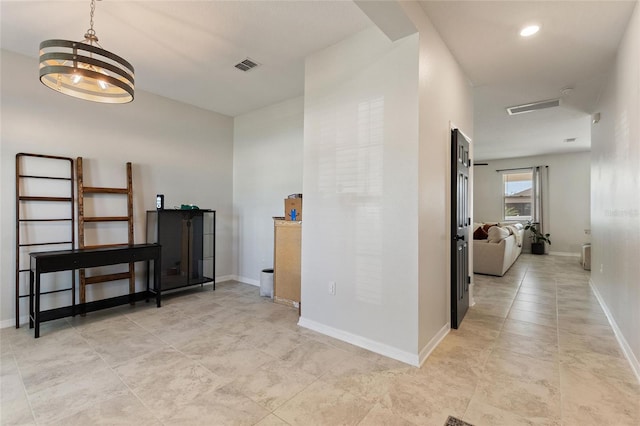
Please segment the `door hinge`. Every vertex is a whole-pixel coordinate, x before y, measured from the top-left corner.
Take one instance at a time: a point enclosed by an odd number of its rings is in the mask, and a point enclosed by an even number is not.
[[[467,276],[467,283],[470,284],[471,282],[471,277],[469,276]]]

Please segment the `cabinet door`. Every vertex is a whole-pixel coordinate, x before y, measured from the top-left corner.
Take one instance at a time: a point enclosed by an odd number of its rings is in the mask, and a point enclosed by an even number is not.
[[[189,241],[189,250],[188,254],[189,262],[189,280],[199,281],[204,277],[203,270],[203,215],[201,214],[195,214],[190,218],[188,223]]]
[[[189,235],[187,223],[182,214],[171,212],[160,212],[158,223],[158,241],[162,248],[162,273],[161,277],[163,290],[179,287],[185,285],[187,281],[189,270],[188,257],[189,243],[188,239]]]
[[[203,226],[202,233],[203,231],[202,264],[202,271],[201,273],[204,279],[208,281],[214,281],[215,273],[215,212],[213,211],[203,212]]]

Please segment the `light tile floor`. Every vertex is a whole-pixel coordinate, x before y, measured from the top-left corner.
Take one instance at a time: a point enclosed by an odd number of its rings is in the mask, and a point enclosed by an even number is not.
[[[3,329],[0,333],[1,396],[0,419],[2,425],[54,424],[75,425],[113,424],[158,425],[442,425],[450,414],[477,425],[640,425],[640,386],[620,350],[606,318],[588,285],[589,274],[579,268],[576,258],[523,255],[503,278],[476,275],[475,304],[469,311],[459,330],[452,330],[421,368],[414,368],[296,326],[297,312],[259,297],[259,288],[233,282],[219,283],[216,291],[189,291],[167,298],[162,308],[139,304],[43,324],[41,339],[34,339],[28,327]]]

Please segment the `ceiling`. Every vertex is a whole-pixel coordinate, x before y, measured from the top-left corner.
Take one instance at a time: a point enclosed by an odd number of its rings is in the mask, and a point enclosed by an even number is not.
[[[474,145],[476,160],[589,150],[591,119],[604,78],[615,57],[616,50],[636,1],[423,1],[419,1],[474,86]],[[136,67],[136,88],[227,115],[236,116],[304,93],[304,58],[374,24],[355,3],[349,0],[271,1],[140,1],[104,0],[97,3],[93,25],[103,47],[124,57]],[[0,1],[1,48],[37,58],[39,41],[52,38],[80,40],[89,25],[89,1]],[[562,105],[556,108],[515,116],[508,116],[504,107],[562,97]],[[541,24],[541,31],[528,40],[517,35],[520,27],[530,22]],[[236,70],[233,65],[248,57],[262,65],[246,73]],[[563,97],[561,91],[568,86],[574,90]],[[576,142],[562,142],[569,138],[576,138]]]
[[[102,47],[127,59],[135,68],[136,88],[227,115],[234,116],[304,94],[304,58],[373,24],[352,1],[135,1],[105,0],[96,2],[94,27]],[[1,48],[37,58],[40,41],[47,39],[81,40],[89,26],[90,0],[42,1],[1,1]],[[261,66],[245,73],[233,66],[248,57]]]
[[[616,51],[636,2],[606,0],[602,1],[420,1],[421,6],[427,13],[474,86],[474,155],[476,160],[481,160],[589,150],[591,121],[604,80],[614,61]],[[511,116],[505,112],[507,107],[561,97],[561,107]],[[532,22],[542,27],[537,34],[529,38],[520,37],[519,30]],[[563,88],[573,88],[570,94],[562,96]],[[574,137],[576,142],[563,142]]]

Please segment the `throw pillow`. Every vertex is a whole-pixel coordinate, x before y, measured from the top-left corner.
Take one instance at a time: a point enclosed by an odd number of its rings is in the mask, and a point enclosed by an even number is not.
[[[483,225],[483,228],[487,233],[489,229],[494,226],[499,226],[499,224],[497,223],[487,223]]]
[[[484,227],[479,227],[474,231],[473,236],[474,240],[483,240],[487,239],[488,235],[488,233],[482,228]]]
[[[488,231],[488,242],[493,242],[498,243],[502,240],[510,236],[509,231],[498,226],[492,226]]]

